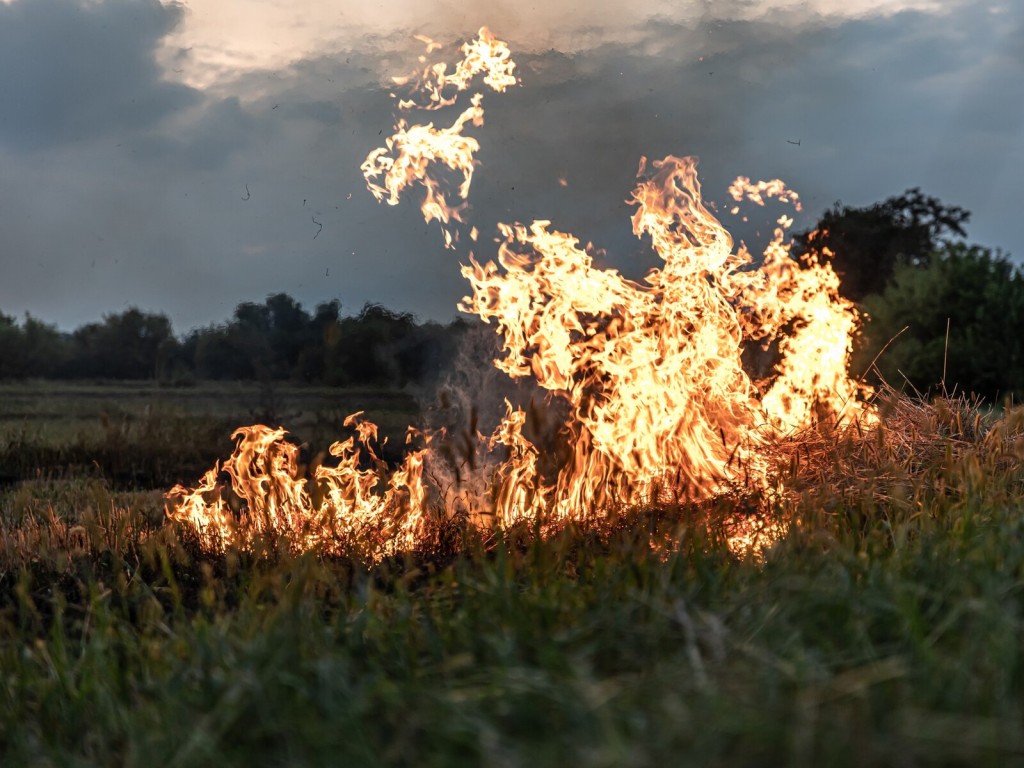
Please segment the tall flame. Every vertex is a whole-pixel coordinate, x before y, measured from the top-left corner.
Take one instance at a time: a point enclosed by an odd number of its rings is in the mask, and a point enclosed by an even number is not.
[[[663,263],[638,283],[599,265],[573,235],[555,230],[549,221],[499,226],[502,237],[495,260],[462,267],[472,291],[458,307],[495,325],[503,346],[495,365],[512,378],[530,377],[567,408],[565,459],[553,470],[541,471],[542,450],[525,436],[526,412],[507,403],[505,416],[490,436],[477,435],[475,471],[452,489],[430,479],[443,474],[445,458],[432,449],[433,434],[423,434],[425,448],[409,452],[399,468],[390,472],[375,452],[376,428],[357,414],[345,420],[359,435],[331,446],[337,467],[319,467],[311,484],[297,476],[297,449],[285,441],[285,432],[258,425],[236,431],[237,449],[224,465],[240,513],[223,498],[216,466],[191,490],[178,486],[169,493],[169,517],[194,526],[212,548],[246,542],[262,532],[286,533],[297,548],[332,548],[359,540],[375,558],[417,546],[429,521],[462,512],[479,525],[508,525],[523,519],[571,519],[668,498],[706,498],[739,482],[768,485],[769,468],[762,448],[788,434],[824,422],[874,418],[846,371],[858,313],[838,292],[839,280],[829,264],[791,258],[785,236],[793,220],[783,214],[758,264],[702,203],[695,158],[668,157],[650,162],[642,159],[632,197],[634,234],[647,239]],[[461,133],[467,124],[483,124],[482,94],[477,93],[449,129],[398,121],[385,146],[370,153],[362,167],[371,194],[393,205],[416,184],[427,190],[422,209],[426,221],[439,220],[447,247],[456,240],[449,223],[462,220],[479,143]],[[450,75],[444,64],[427,67],[416,79],[417,92],[428,95],[423,107],[404,99],[399,107],[431,110],[453,105],[479,74],[497,92],[516,82],[508,47],[483,28]],[[763,205],[769,197],[800,210],[799,197],[779,180],[756,183],[741,176],[729,189],[734,201]],[[744,366],[744,350],[755,345],[776,350],[777,363],[766,378],[756,381]],[[456,203],[449,203],[441,181],[431,174],[437,164],[461,174]]]

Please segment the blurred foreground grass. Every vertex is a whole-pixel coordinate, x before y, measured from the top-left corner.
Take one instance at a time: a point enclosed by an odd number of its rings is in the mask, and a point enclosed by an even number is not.
[[[281,542],[265,541],[257,551],[204,555],[187,531],[164,525],[160,493],[115,490],[106,479],[42,478],[11,486],[0,495],[0,761],[4,765],[438,765],[553,766],[688,765],[1004,765],[1024,762],[1024,507],[1021,497],[1022,413],[1011,411],[993,425],[962,405],[908,406],[896,403],[890,429],[822,449],[801,446],[817,477],[769,510],[789,524],[789,534],[758,559],[730,554],[721,520],[744,505],[739,497],[690,506],[642,510],[566,527],[542,539],[528,526],[492,536],[442,524],[431,548],[383,563],[293,554]]]

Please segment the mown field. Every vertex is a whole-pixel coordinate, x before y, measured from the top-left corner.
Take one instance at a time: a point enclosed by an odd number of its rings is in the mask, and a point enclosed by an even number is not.
[[[792,492],[771,503],[739,493],[705,504],[631,511],[541,535],[529,526],[497,535],[441,525],[430,547],[375,565],[352,558],[291,555],[281,542],[263,541],[257,551],[206,554],[187,532],[165,524],[161,491],[172,481],[190,481],[230,449],[230,428],[254,420],[280,422],[314,450],[335,435],[342,416],[360,408],[398,433],[416,408],[402,393],[214,387],[172,390],[44,385],[0,387],[0,765],[290,765],[545,766],[1024,765],[1024,412],[1011,410],[997,418],[959,401],[922,405],[895,399],[884,408],[883,430],[809,439],[787,454]],[[788,534],[757,557],[731,553],[722,520],[756,508],[789,525]]]

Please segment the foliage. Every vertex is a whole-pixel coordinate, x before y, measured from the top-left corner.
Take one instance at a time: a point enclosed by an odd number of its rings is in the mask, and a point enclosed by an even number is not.
[[[922,392],[943,382],[948,390],[958,388],[996,402],[1007,396],[1019,396],[1024,390],[1024,338],[1019,331],[1024,325],[1024,273],[1004,255],[982,247],[950,244],[935,252],[925,264],[899,263],[891,280],[881,293],[867,296],[862,304],[870,317],[856,363],[864,369],[885,345],[892,341],[876,363],[882,377],[894,385],[901,385],[905,379]]]
[[[174,336],[168,317],[133,308],[81,327],[69,334],[27,316],[22,324],[0,312],[0,380],[27,378],[135,380],[155,380],[175,384],[189,384],[196,380],[325,383],[336,385],[424,385],[434,380],[455,355],[457,342],[467,326],[464,322],[419,324],[411,314],[394,312],[375,304],[367,304],[357,316],[342,317],[338,300],[320,303],[311,314],[286,293],[270,295],[263,303],[245,302],[237,306],[229,322],[192,331],[182,341]]]
[[[161,367],[161,356],[165,354],[172,339],[171,323],[166,316],[151,314],[132,308],[122,313],[107,315],[102,323],[90,323],[79,328],[71,336],[71,359],[66,365],[65,374],[76,378],[155,379]]]
[[[868,295],[882,292],[899,265],[927,266],[934,251],[954,238],[966,236],[964,227],[970,216],[969,212],[956,206],[946,206],[936,198],[922,194],[918,188],[913,188],[900,195],[864,208],[845,206],[838,202],[820,218],[815,229],[794,236],[795,251],[799,253],[813,252],[821,256],[827,251],[831,253],[829,259],[841,280],[841,293],[857,303]]]
[[[71,353],[67,338],[54,327],[28,315],[20,327],[14,318],[0,313],[0,379],[17,378],[32,375],[43,377],[56,377],[62,372]]]
[[[1017,332],[1024,320],[1024,277],[1004,253],[962,242],[970,213],[961,208],[947,205],[915,188],[871,206],[857,208],[838,204],[824,213],[814,229],[794,236],[795,255],[813,254],[829,261],[841,279],[840,292],[864,310],[865,328],[855,341],[851,372],[877,385],[881,381],[926,392],[939,389],[967,391],[995,401],[1024,392],[1024,341]]]

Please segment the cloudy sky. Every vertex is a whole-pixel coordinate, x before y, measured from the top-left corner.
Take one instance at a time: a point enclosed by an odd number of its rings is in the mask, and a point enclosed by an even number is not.
[[[133,305],[169,315],[178,331],[227,319],[236,304],[285,290],[308,306],[337,297],[351,313],[370,300],[426,318],[449,320],[466,288],[457,269],[469,253],[443,250],[437,229],[424,224],[414,202],[395,208],[378,204],[366,191],[358,166],[393,128],[390,77],[408,73],[423,49],[416,33],[455,45],[486,24],[513,49],[523,84],[507,94],[486,97],[487,125],[471,130],[482,146],[471,198],[473,224],[491,234],[497,221],[544,219],[608,250],[607,262],[637,276],[653,262],[629,232],[627,198],[640,156],[698,155],[706,197],[725,202],[725,187],[735,175],[785,179],[805,200],[804,228],[835,201],[864,206],[914,187],[972,211],[969,239],[1024,257],[1020,207],[1024,159],[1024,5],[1017,0],[739,0],[482,2],[327,0],[0,0],[0,312],[20,316],[27,312],[67,329]],[[494,246],[482,238],[476,256],[489,259]],[[453,59],[454,46],[433,55]]]

